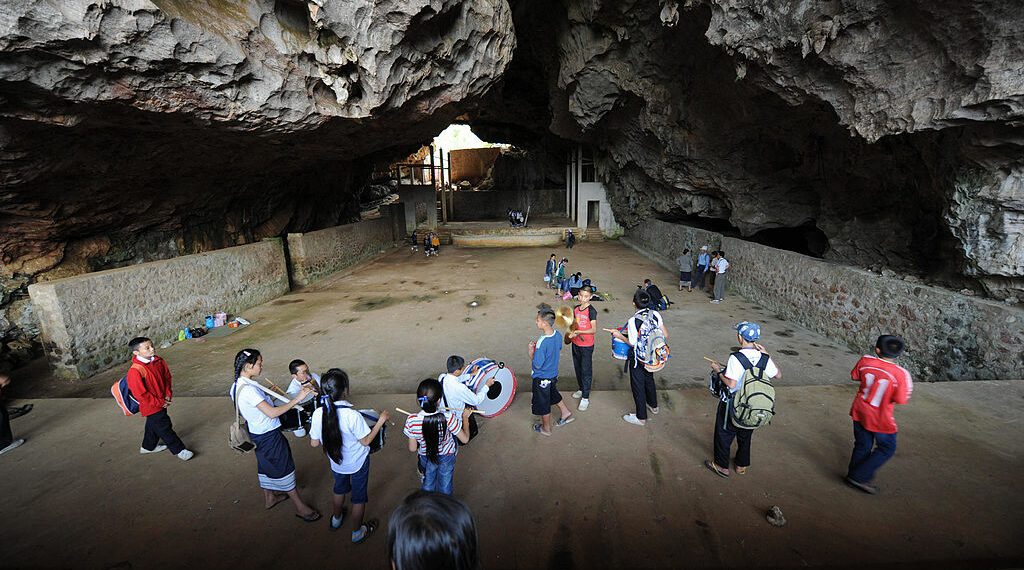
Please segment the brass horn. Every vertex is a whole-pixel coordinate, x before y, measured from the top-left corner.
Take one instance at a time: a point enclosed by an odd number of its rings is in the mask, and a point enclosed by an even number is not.
[[[574,317],[572,308],[566,306],[562,306],[555,311],[555,326],[558,328],[567,328],[572,324]]]

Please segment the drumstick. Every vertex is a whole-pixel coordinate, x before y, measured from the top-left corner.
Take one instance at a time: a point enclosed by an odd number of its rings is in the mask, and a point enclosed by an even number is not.
[[[610,332],[621,332],[617,330],[619,329],[612,329],[602,328],[603,331]]]
[[[415,415],[411,413],[400,408],[396,408],[398,407],[394,408],[399,412],[400,412],[408,416]]]
[[[263,379],[266,383],[270,385],[270,388],[272,388],[277,391],[280,395],[285,393],[285,391],[281,389],[281,387],[273,383],[273,381],[265,377],[263,377]]]
[[[706,357],[701,357],[704,359],[712,363],[719,364],[721,367],[721,363],[717,361]]]
[[[460,412],[460,413],[464,410],[455,409],[457,408],[443,407],[438,408],[441,410]],[[471,410],[472,413],[485,413],[484,411],[476,409]]]

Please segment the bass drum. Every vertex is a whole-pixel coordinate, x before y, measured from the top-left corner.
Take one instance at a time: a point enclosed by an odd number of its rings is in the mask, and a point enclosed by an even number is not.
[[[377,435],[371,442],[369,446],[369,451],[371,454],[381,450],[385,444],[386,440],[387,421],[381,427]],[[380,415],[377,411],[370,409],[360,409],[359,412],[363,417],[370,429],[377,423]]]
[[[501,414],[509,407],[516,393],[517,385],[515,374],[511,369],[499,364],[493,376],[495,382],[489,387],[483,386],[487,393],[485,398],[478,407],[484,417],[490,418]]]

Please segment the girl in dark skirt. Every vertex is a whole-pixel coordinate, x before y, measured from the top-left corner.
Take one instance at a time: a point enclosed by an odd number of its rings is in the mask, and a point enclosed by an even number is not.
[[[298,511],[296,516],[307,522],[313,522],[321,518],[321,514],[305,503],[297,493],[295,482],[295,467],[289,445],[282,433],[279,417],[303,400],[313,391],[309,388],[303,388],[296,398],[284,405],[275,407],[270,398],[252,382],[262,371],[262,357],[256,349],[245,349],[236,354],[234,371],[236,380],[229,393],[233,400],[237,397],[239,412],[247,422],[247,427],[255,447],[260,485],[264,492],[265,505],[268,510],[290,497]]]

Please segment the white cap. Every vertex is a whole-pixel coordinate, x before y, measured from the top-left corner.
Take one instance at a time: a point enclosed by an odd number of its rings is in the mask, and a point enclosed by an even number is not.
[[[706,250],[708,249],[708,245],[707,247],[706,245],[701,247],[701,250]]]

